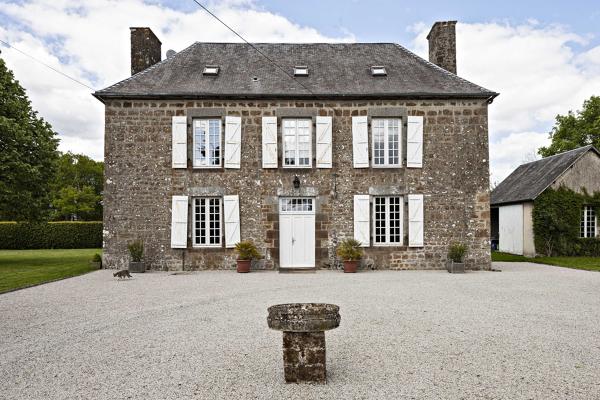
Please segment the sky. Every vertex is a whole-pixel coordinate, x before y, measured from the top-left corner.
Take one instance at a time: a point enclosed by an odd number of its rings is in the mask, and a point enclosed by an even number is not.
[[[274,42],[397,42],[427,59],[427,34],[433,22],[440,20],[457,20],[457,53],[458,75],[501,94],[489,108],[491,181],[498,183],[520,164],[537,158],[536,149],[549,143],[549,134],[557,115],[580,109],[585,99],[600,93],[600,8],[592,1],[469,1],[453,2],[431,0],[423,3],[375,0],[304,0],[300,2],[269,0],[200,0],[249,41]],[[181,50],[195,41],[240,41],[191,0],[2,0],[0,11],[0,39],[96,89],[101,89],[129,76],[129,26],[150,26],[163,43],[163,58],[168,49]],[[34,108],[60,133],[60,150],[86,154],[98,160],[103,159],[103,139],[104,121],[102,104],[90,95],[91,90],[65,78],[12,49],[0,44],[1,56],[27,91]]]

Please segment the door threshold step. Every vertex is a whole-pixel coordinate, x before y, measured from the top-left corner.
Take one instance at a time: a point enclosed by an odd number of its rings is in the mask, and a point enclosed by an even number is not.
[[[311,268],[280,268],[278,269],[279,273],[300,273],[298,274],[305,273],[316,273],[317,269],[318,268],[315,267]]]

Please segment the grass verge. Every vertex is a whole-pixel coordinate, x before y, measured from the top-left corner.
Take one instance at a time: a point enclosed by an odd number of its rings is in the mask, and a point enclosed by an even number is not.
[[[0,250],[0,293],[36,285],[47,282],[79,275],[92,271],[89,262],[95,253],[101,253],[101,249],[45,249],[43,250]]]
[[[500,252],[492,252],[492,261],[511,262],[530,262],[557,266],[592,271],[600,271],[600,257],[542,257],[544,256],[536,257],[530,257],[532,258]]]

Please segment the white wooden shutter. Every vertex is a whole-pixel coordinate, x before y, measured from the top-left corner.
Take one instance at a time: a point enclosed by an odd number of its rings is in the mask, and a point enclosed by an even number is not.
[[[172,116],[172,168],[187,168],[187,116]]]
[[[172,209],[171,232],[171,248],[187,248],[188,204],[188,196],[172,196]]]
[[[422,247],[424,244],[423,234],[424,230],[423,195],[421,194],[410,194],[408,197],[409,240],[409,247]]]
[[[277,117],[262,117],[262,164],[263,168],[278,168],[277,131]]]
[[[239,196],[235,195],[227,195],[223,197],[224,211],[225,246],[225,247],[230,248],[234,247],[240,240]]]
[[[367,116],[357,116],[352,118],[352,126],[353,148],[353,160],[354,168],[369,168],[368,141],[368,123]]]
[[[424,120],[422,116],[408,116],[407,137],[407,167],[416,168],[422,168],[423,152],[423,128]]]
[[[332,168],[332,116],[316,116],[316,154],[317,158],[316,163],[317,168]]]
[[[236,116],[226,116],[225,121],[225,155],[224,168],[240,168],[241,148],[241,118]]]
[[[354,195],[354,239],[360,242],[362,247],[370,247],[370,195]]]

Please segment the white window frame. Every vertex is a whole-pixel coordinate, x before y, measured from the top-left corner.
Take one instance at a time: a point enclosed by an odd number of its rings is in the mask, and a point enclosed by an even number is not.
[[[222,119],[218,118],[193,118],[192,123],[193,148],[192,152],[193,168],[197,168],[218,169],[223,168],[223,155],[224,151],[223,144],[223,126]],[[219,148],[219,155],[215,158],[218,160],[218,164],[210,164],[211,157],[207,154],[205,163],[199,163],[199,160],[196,156],[197,141],[196,128],[200,128],[204,124],[205,133],[204,144],[206,149],[209,149],[210,139],[210,128],[211,122],[217,122],[219,130],[218,138]]]
[[[386,196],[371,196],[372,214],[372,240],[373,246],[379,247],[400,246],[404,246],[404,197],[400,195],[390,195]],[[397,198],[399,202],[400,210],[399,209],[400,216],[399,220],[400,236],[399,242],[390,242],[390,198]],[[381,198],[385,199],[385,227],[386,231],[385,236],[385,242],[377,242],[377,230],[376,224],[377,220],[376,213],[376,199]]]
[[[282,148],[282,164],[283,168],[312,168],[312,163],[313,153],[312,149],[313,137],[313,123],[312,118],[282,118],[281,128]],[[308,135],[309,139],[308,141],[309,145],[308,152],[308,165],[299,165],[300,155],[299,157],[300,151],[298,137],[298,121],[308,121]],[[294,159],[295,165],[286,164],[287,159],[286,154],[287,149],[286,136],[286,123],[291,121],[295,121],[295,131],[294,135],[295,139],[295,152]]]
[[[598,236],[598,225],[597,216],[593,207],[588,205],[584,205],[582,211],[582,215],[580,229],[580,238],[594,238]],[[588,236],[588,225],[591,223],[593,227],[593,232]],[[591,214],[593,215],[593,220],[590,218]]]
[[[192,246],[196,248],[218,248],[223,247],[224,239],[223,204],[223,197],[192,197]],[[210,200],[218,200],[219,212],[218,210],[219,219],[218,223],[219,235],[214,237],[218,237],[219,243],[210,244],[210,225],[211,221],[210,204]],[[197,202],[204,199],[205,199],[207,203],[204,207],[205,207],[204,213],[206,226],[204,227],[205,233],[204,235],[206,243],[200,243],[202,235],[198,235],[198,230],[203,228],[196,228],[196,223],[201,221],[198,216],[202,214],[202,209],[199,215],[196,211]]]
[[[402,136],[403,126],[401,118],[371,118],[371,166],[374,168],[397,168],[402,167]],[[393,164],[389,163],[389,122],[393,120],[398,121],[398,162]],[[384,125],[383,127],[384,135],[383,139],[384,147],[384,164],[375,164],[376,157],[375,154],[375,123],[379,121],[383,121]]]

